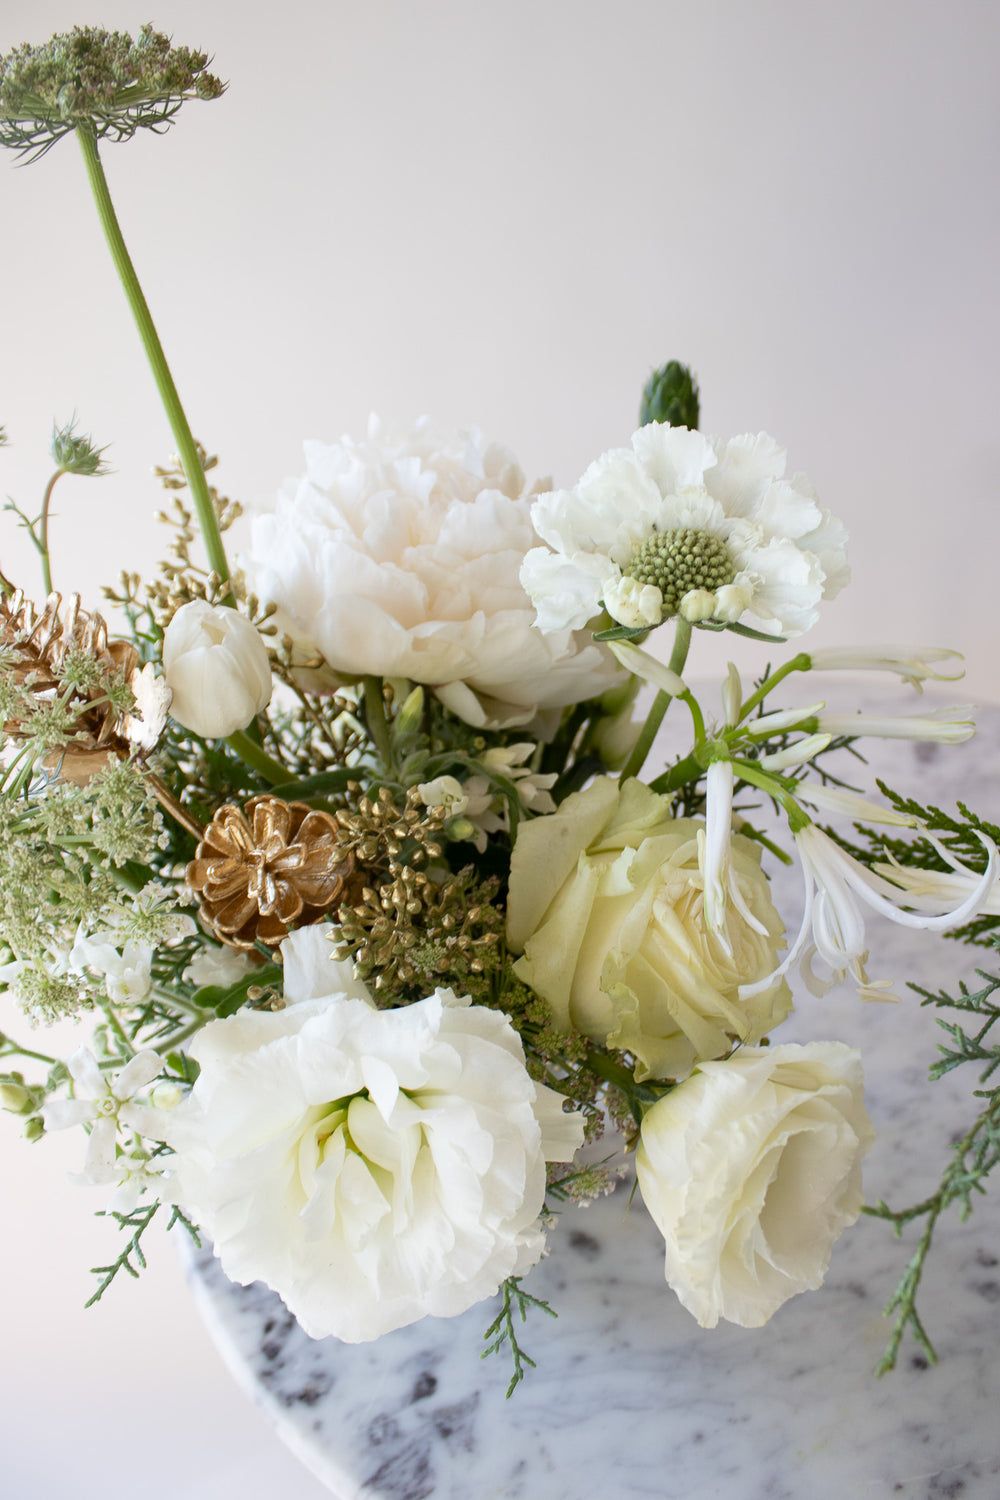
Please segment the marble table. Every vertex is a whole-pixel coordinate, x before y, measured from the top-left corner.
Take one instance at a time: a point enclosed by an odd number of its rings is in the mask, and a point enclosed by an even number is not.
[[[190,1282],[217,1344],[237,1378],[299,1457],[340,1500],[614,1500],[626,1496],[652,1500],[888,1500],[995,1500],[1000,1493],[1000,1213],[988,1197],[964,1225],[953,1209],[939,1226],[919,1305],[941,1360],[936,1367],[908,1340],[895,1372],[879,1380],[873,1373],[891,1329],[880,1313],[911,1253],[915,1233],[897,1242],[888,1224],[865,1217],[837,1243],[824,1289],[788,1302],[763,1330],[700,1330],[664,1284],[659,1233],[627,1184],[587,1209],[568,1209],[550,1238],[551,1254],[531,1273],[528,1289],[553,1303],[558,1321],[537,1314],[523,1329],[523,1344],[538,1363],[508,1403],[503,1398],[511,1367],[505,1355],[479,1359],[492,1303],[452,1320],[427,1320],[363,1347],[308,1339],[269,1290],[231,1286],[208,1250],[191,1259]],[[932,1015],[904,990],[901,1005],[864,1005],[843,989],[818,1000],[803,995],[780,1040],[835,1037],[861,1047],[877,1143],[865,1167],[868,1201],[912,1202],[935,1188],[947,1143],[973,1119],[975,1075],[923,1083],[939,1034]],[[981,732],[971,744],[946,751],[909,742],[873,745],[870,760],[877,773],[946,802],[960,795],[988,814],[1000,801],[1000,713],[980,714]],[[871,922],[872,974],[952,987],[993,956],[877,920]],[[798,893],[779,875],[778,902],[793,922]],[[897,711],[920,706],[908,696]]]

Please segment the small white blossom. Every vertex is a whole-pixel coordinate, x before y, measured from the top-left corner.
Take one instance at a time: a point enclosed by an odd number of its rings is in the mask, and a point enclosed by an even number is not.
[[[91,1125],[82,1173],[72,1175],[71,1179],[81,1185],[118,1186],[113,1211],[128,1212],[128,1208],[119,1206],[127,1201],[132,1208],[151,1174],[160,1171],[134,1139],[119,1151],[121,1130],[156,1136],[160,1122],[158,1113],[148,1105],[136,1102],[134,1096],[146,1087],[162,1072],[163,1060],[152,1050],[139,1051],[116,1075],[101,1069],[91,1051],[80,1047],[66,1062],[74,1083],[76,1098],[48,1101],[40,1111],[47,1130],[58,1130],[86,1124]]]
[[[451,775],[443,775],[416,787],[422,801],[427,808],[442,808],[449,819],[465,818],[474,831],[470,839],[481,854],[486,849],[488,834],[502,830],[509,831],[509,807],[507,801],[487,775],[474,775],[464,782]],[[558,776],[533,772],[525,763],[535,751],[535,745],[529,741],[503,747],[493,747],[478,757],[485,770],[514,783],[521,807],[534,814],[554,812],[556,804],[548,791]]]
[[[102,929],[89,935],[80,932],[69,956],[70,966],[77,972],[88,971],[103,978],[109,999],[116,1005],[129,1005],[141,1002],[149,993],[151,986],[151,960],[156,947],[152,943],[131,939],[122,942],[121,935],[110,929]]]
[[[827,748],[833,737],[832,733],[822,733],[809,736],[779,751],[761,756],[756,763],[762,770],[778,772],[804,764]]]
[[[164,729],[173,694],[164,679],[157,675],[153,663],[147,663],[141,670],[137,668],[132,673],[130,685],[135,701],[135,711],[126,718],[125,731],[128,738],[144,753],[154,749]]]
[[[216,986],[227,989],[247,976],[255,966],[242,950],[230,947],[213,945],[200,949],[183,972],[182,978],[185,983],[199,987]]]

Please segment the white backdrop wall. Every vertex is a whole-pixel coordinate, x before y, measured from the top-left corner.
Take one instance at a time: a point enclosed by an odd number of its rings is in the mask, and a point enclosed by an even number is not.
[[[701,381],[706,431],[770,430],[852,531],[855,585],[826,610],[813,642],[909,640],[957,646],[969,659],[961,697],[1000,698],[994,621],[1000,463],[998,117],[999,8],[989,0],[852,0],[808,6],[793,0],[508,0],[494,6],[460,0],[159,0],[107,0],[90,12],[75,0],[0,0],[0,50],[84,22],[134,31],[146,20],[211,53],[232,87],[220,103],[187,106],[172,131],[103,152],[118,210],[196,434],[220,457],[219,486],[251,506],[299,470],[301,439],[361,431],[371,408],[396,421],[427,411],[446,426],[474,426],[514,447],[527,471],[570,484],[593,456],[629,438],[647,371],[670,356],[691,361]],[[5,1476],[15,1493],[46,1464],[42,1493],[106,1494],[101,1455],[109,1433],[141,1462],[150,1500],[177,1489],[149,1458],[137,1390],[158,1391],[171,1432],[190,1435],[217,1496],[271,1494],[285,1456],[267,1443],[210,1361],[175,1273],[118,1293],[117,1311],[79,1316],[88,1265],[105,1256],[108,1233],[62,1182],[62,1143],[22,1148],[13,1121],[0,1120],[0,1150],[18,1178],[0,1239],[0,1272],[18,1294],[19,1352],[0,1375]],[[76,146],[68,140],[34,167],[0,163],[0,415],[13,445],[0,456],[0,490],[35,508],[46,478],[49,424],[72,414],[110,448],[113,477],[60,483],[52,567],[57,588],[80,588],[90,603],[123,566],[149,568],[164,540],[152,517],[162,498],[149,471],[173,446],[94,216]],[[0,516],[0,566],[34,589],[38,567],[12,516]],[[699,639],[696,675],[755,648]],[[42,1417],[56,1410],[83,1450],[46,1445]],[[99,1383],[109,1377],[133,1404],[118,1423]],[[287,1459],[291,1494],[314,1493]]]

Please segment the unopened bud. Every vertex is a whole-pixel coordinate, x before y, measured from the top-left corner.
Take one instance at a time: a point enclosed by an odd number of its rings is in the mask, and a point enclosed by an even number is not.
[[[157,1085],[150,1095],[151,1102],[157,1109],[171,1110],[177,1107],[184,1095],[184,1091],[177,1083],[170,1081],[164,1081]]]
[[[643,390],[639,419],[640,427],[652,422],[665,423],[694,430],[698,428],[700,413],[699,391],[696,382],[689,368],[677,361],[671,361],[651,374]]]
[[[398,738],[408,736],[416,731],[420,724],[424,710],[425,697],[423,688],[418,685],[408,694],[395,720],[395,730]]]
[[[31,1095],[27,1089],[18,1083],[5,1083],[0,1085],[0,1108],[16,1114],[26,1113],[31,1107]]]
[[[39,1140],[44,1135],[45,1131],[44,1123],[39,1116],[34,1116],[26,1122],[23,1133],[26,1140],[33,1142]]]

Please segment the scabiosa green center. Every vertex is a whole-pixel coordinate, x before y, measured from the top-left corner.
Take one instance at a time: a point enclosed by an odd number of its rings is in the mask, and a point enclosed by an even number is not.
[[[662,591],[664,616],[677,613],[681,601],[692,589],[714,592],[733,581],[736,569],[724,541],[702,529],[687,527],[656,532],[635,545],[624,574],[642,584],[653,584]]]

